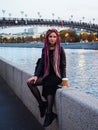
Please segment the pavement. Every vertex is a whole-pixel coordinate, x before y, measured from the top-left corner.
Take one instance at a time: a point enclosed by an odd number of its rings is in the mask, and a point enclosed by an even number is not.
[[[32,114],[26,107],[22,102],[14,93],[11,89],[1,77],[0,78],[0,130],[44,130],[44,128],[42,126]]]

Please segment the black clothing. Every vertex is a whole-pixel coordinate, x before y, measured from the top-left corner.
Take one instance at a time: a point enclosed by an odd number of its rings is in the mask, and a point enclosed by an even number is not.
[[[61,77],[56,76],[55,71],[54,73],[53,60],[53,50],[49,50],[49,60],[50,58],[49,62],[50,66],[49,71],[49,75],[47,76],[43,79],[42,80],[43,89],[42,93],[43,97],[47,98],[47,95],[54,95],[56,91],[57,87],[58,89],[58,83],[59,85],[62,81],[62,78],[65,77],[66,77],[66,58],[65,53],[63,48],[61,47],[60,62],[60,69]],[[44,68],[44,50],[42,50],[42,56],[38,64],[37,69],[35,69],[35,74],[34,72],[35,76],[37,76],[39,78],[42,71],[45,71],[43,70]],[[34,85],[36,85],[39,83],[37,82],[38,83]]]
[[[50,50],[49,53],[49,57],[50,61],[49,62],[50,66],[49,71],[49,75],[43,79],[43,90],[42,94],[46,99],[47,97],[47,95],[54,95],[58,86],[56,86],[62,82],[61,78],[60,78],[57,76],[56,75],[54,71],[53,64],[53,50]]]
[[[40,66],[41,57],[40,59],[39,57],[36,63],[35,69],[35,73],[36,72],[38,68],[38,66]],[[44,72],[44,69],[41,69],[39,77],[43,76]]]
[[[60,73],[61,73],[61,78],[63,78],[66,77],[66,56],[63,47],[61,47],[61,54],[60,54]],[[42,50],[42,56],[41,56],[41,60],[40,60],[38,68],[35,70],[34,74],[35,76],[40,77],[40,75],[42,71],[44,72],[43,68],[44,69],[44,50]],[[51,54],[52,55],[52,54]],[[53,56],[52,57],[53,57]]]

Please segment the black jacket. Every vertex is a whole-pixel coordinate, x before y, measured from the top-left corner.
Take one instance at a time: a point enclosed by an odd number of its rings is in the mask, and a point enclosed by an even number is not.
[[[64,50],[62,46],[61,48],[60,61],[60,68],[61,78],[67,77],[66,76],[66,55]],[[41,76],[43,72],[44,74],[44,52],[42,49],[42,55],[40,60],[39,61],[39,62],[36,67],[34,74],[35,76],[40,77],[40,74]]]

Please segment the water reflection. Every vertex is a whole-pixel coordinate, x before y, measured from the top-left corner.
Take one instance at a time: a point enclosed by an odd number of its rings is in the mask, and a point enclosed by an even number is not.
[[[65,49],[67,61],[67,77],[69,78],[70,86],[79,89],[79,90],[87,93],[98,98],[98,52],[97,50],[93,50],[73,49]],[[22,65],[30,67],[32,70],[33,72],[35,65],[35,64],[37,60],[41,55],[41,48],[7,48],[2,48],[4,47],[0,48],[0,56],[1,56],[9,60]]]
[[[97,97],[98,99],[98,51],[92,50],[66,50],[67,54],[67,74],[70,80],[70,86],[74,87],[80,90]]]

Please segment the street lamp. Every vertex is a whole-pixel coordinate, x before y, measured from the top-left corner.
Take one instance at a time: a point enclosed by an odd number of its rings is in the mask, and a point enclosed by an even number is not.
[[[54,21],[54,15],[56,14],[52,13],[53,19]]]
[[[24,11],[19,12],[21,13],[22,19],[23,17]]]
[[[36,13],[38,14],[40,20],[42,18],[42,14],[41,16],[40,12]]]
[[[9,20],[11,17],[11,13],[7,14],[9,15]]]
[[[89,24],[91,24],[91,21],[89,21]]]
[[[40,12],[37,13],[39,18],[40,18]]]
[[[27,24],[27,14],[25,14],[25,24]]]
[[[80,20],[80,24],[82,21],[83,20]]]
[[[58,17],[58,22],[60,22],[60,17]],[[59,31],[59,27],[58,25],[58,29]]]
[[[41,20],[42,16],[42,15],[39,16]]]
[[[94,25],[95,18],[93,18],[93,23]]]
[[[4,15],[6,11],[7,10],[3,10],[2,8],[3,18],[4,16]]]
[[[58,17],[58,20],[60,20],[60,17]]]
[[[25,14],[25,18],[27,18],[27,14]]]
[[[73,21],[73,15],[71,15],[71,21]]]
[[[85,17],[83,16],[82,18],[84,23],[84,21]]]

